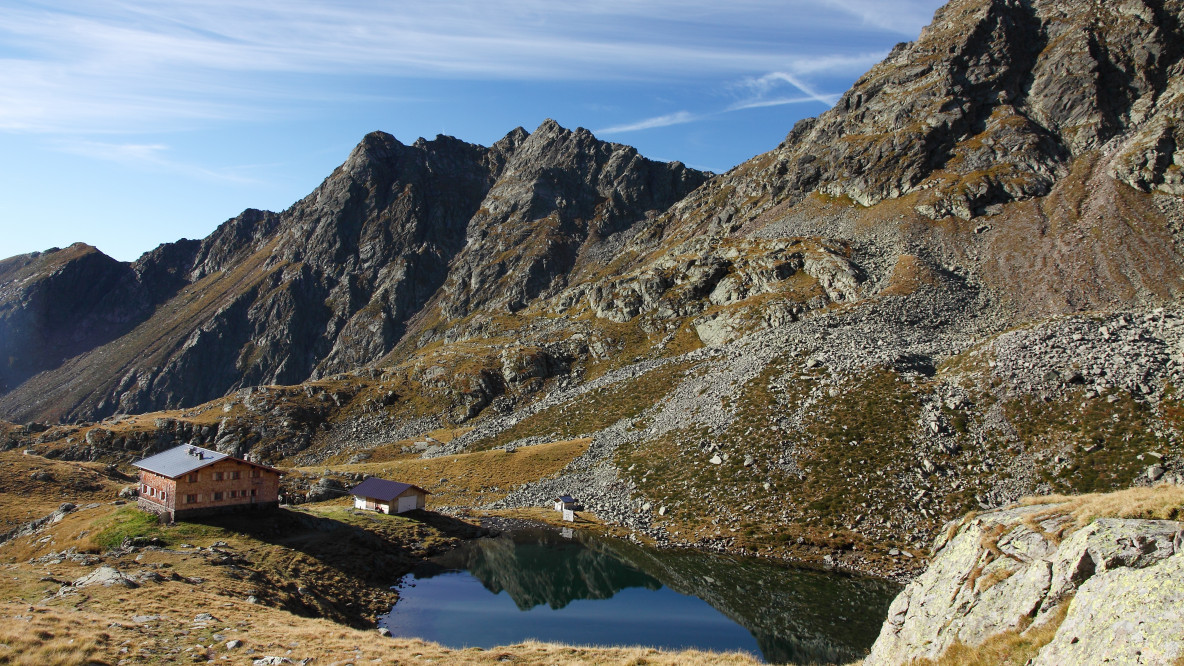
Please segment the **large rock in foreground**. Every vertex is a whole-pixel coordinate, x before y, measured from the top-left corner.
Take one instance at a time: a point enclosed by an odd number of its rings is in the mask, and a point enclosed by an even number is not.
[[[917,658],[936,659],[958,644],[973,649],[1001,633],[1040,632],[1053,635],[1035,654],[1032,664],[1113,663],[1168,664],[1184,655],[1184,575],[1184,524],[1174,521],[1101,518],[1073,532],[1073,519],[1063,505],[1049,504],[1004,509],[977,516],[946,532],[949,536],[936,544],[933,565],[894,600],[889,616],[865,664],[901,664]]]

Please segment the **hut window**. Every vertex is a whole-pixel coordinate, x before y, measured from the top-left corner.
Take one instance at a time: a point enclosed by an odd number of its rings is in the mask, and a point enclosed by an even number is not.
[[[230,473],[230,477],[232,480],[236,480],[240,479],[240,471],[235,470]]]
[[[221,501],[223,498],[223,493],[221,492],[217,492],[213,493],[213,500],[216,501]]]
[[[185,503],[190,504],[197,502],[197,494],[187,494],[185,497]]]
[[[213,480],[215,481],[219,481],[223,480],[224,476],[224,472],[214,472],[213,475]]]
[[[259,478],[261,475],[261,471],[258,469],[252,469],[251,477],[254,478]]]
[[[187,477],[187,481],[191,483],[193,483],[197,482],[198,478],[198,474],[196,473],[190,473]]]
[[[252,488],[250,492],[252,497],[256,496],[257,494],[257,490]]]
[[[229,497],[232,499],[237,498],[237,490],[233,490],[229,491]]]

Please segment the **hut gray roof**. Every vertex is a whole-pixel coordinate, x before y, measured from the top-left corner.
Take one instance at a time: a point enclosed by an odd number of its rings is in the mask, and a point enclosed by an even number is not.
[[[366,479],[350,491],[353,496],[379,500],[386,502],[391,501],[407,490],[413,488],[427,494],[431,493],[415,485],[391,481],[375,477],[371,477]]]
[[[282,473],[274,468],[244,460],[213,450],[191,445],[181,445],[146,458],[133,465],[137,467],[170,478],[175,478],[192,472],[228,458],[237,460],[253,466],[279,473]]]

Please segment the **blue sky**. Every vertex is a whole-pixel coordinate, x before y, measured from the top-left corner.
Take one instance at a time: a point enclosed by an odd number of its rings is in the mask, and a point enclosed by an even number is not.
[[[202,237],[246,207],[283,210],[317,186],[369,130],[385,130],[406,143],[443,133],[487,146],[519,125],[531,131],[548,116],[568,128],[586,127],[603,139],[633,145],[645,156],[721,172],[778,144],[798,118],[818,115],[897,42],[915,39],[941,2],[933,0],[673,0],[341,1],[89,0],[45,2],[6,0],[0,12],[0,257],[84,241],[121,260],[131,260],[162,242]]]

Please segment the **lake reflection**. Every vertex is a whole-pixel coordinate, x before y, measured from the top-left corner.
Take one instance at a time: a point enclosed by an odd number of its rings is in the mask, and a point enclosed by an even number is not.
[[[544,604],[553,609],[560,609],[579,599],[607,600],[623,589],[635,587],[657,590],[663,586],[658,580],[624,563],[615,556],[589,548],[573,538],[568,540],[551,530],[520,530],[513,533],[472,542],[432,561],[432,567],[421,568],[415,572],[418,578],[431,577],[434,569],[467,571],[494,595],[505,591],[522,611]]]
[[[577,530],[570,539],[548,529],[527,529],[471,542],[422,566],[404,581],[400,600],[382,624],[398,636],[417,637],[457,647],[491,647],[533,639],[589,645],[643,645],[659,647],[750,651],[778,663],[844,663],[861,657],[873,641],[897,587],[891,584],[772,565],[749,558],[738,558],[685,550],[654,550],[619,540],[596,537]]]

